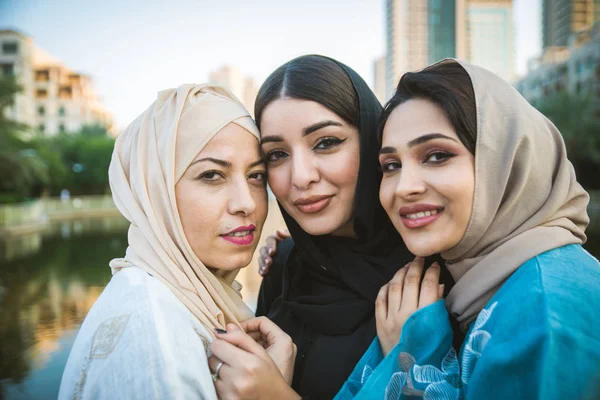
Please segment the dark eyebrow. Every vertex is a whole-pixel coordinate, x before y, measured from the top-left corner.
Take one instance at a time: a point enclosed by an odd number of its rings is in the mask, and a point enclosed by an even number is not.
[[[342,124],[336,121],[330,120],[326,120],[314,124],[304,128],[302,132],[302,136],[306,136],[320,129],[324,128],[328,126],[340,126],[341,128]],[[272,142],[284,142],[283,138],[280,136],[266,136],[261,138],[261,145]]]
[[[264,159],[260,159],[254,162],[249,165],[249,168],[253,168],[254,167],[262,164],[266,164]]]
[[[410,148],[434,139],[442,139],[451,140],[457,142],[456,140],[448,136],[444,135],[440,133],[431,133],[419,137],[408,142],[407,146]]]
[[[207,157],[205,158],[199,159],[194,161],[191,165],[193,165],[197,163],[205,161],[209,161],[222,166],[225,167],[231,167],[231,163],[227,161],[213,158],[211,157]]]
[[[273,142],[283,142],[283,138],[279,136],[264,136],[266,137],[262,137],[260,143],[262,145],[266,143]]]
[[[324,121],[318,122],[303,129],[303,136],[306,136],[320,129],[324,128],[328,126],[337,126],[341,127],[343,125],[342,124],[336,121],[330,120],[326,120]]]
[[[386,154],[392,154],[396,153],[396,148],[388,146],[389,147],[384,147],[379,151],[379,155]]]

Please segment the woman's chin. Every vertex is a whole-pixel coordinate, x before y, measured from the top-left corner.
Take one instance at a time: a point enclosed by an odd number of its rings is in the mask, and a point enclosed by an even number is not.
[[[214,270],[219,271],[225,272],[238,270],[247,267],[251,263],[252,259],[252,254],[246,255],[239,254],[234,256],[230,255],[226,255],[217,262],[213,262],[210,268]]]
[[[445,251],[443,247],[438,244],[434,243],[412,243],[409,241],[404,241],[409,251],[416,257],[428,257],[434,255],[439,254]]]

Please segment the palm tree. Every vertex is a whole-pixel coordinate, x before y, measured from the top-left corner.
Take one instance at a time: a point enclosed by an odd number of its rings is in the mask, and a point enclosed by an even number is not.
[[[23,137],[28,134],[29,129],[26,125],[13,121],[6,117],[6,109],[14,104],[15,95],[20,92],[21,88],[12,76],[0,77],[0,202],[22,201],[26,197],[30,195],[31,188],[36,185],[43,184],[49,180],[47,167],[37,153]]]

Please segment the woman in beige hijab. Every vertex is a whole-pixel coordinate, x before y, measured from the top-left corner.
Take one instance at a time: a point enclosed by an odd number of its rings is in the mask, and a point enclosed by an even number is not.
[[[128,235],[129,246],[124,257],[110,261],[113,277],[92,308],[82,326],[69,357],[60,389],[59,398],[215,399],[216,395],[213,381],[218,379],[219,371],[210,371],[207,362],[209,346],[217,330],[222,330],[228,323],[238,325],[254,315],[241,299],[239,284],[234,279],[239,270],[250,263],[267,214],[266,169],[259,150],[257,128],[245,109],[232,94],[220,87],[204,85],[183,85],[178,88],[161,92],[155,102],[129,126],[117,140],[109,170],[110,183],[115,203],[120,211],[131,223]]]
[[[380,201],[411,252],[420,258],[440,253],[456,283],[445,300],[434,301],[438,282],[430,267],[423,276],[422,258],[404,267],[380,292],[376,306],[379,341],[396,343],[387,356],[382,358],[380,343],[373,343],[336,398],[517,399],[599,399],[597,380],[600,376],[600,314],[596,308],[600,301],[600,263],[582,248],[586,236],[588,195],[577,182],[560,133],[548,119],[527,103],[513,87],[487,70],[455,60],[445,60],[418,72],[405,74],[382,116],[382,147],[378,157],[383,173]],[[461,326],[452,332],[449,315]]]

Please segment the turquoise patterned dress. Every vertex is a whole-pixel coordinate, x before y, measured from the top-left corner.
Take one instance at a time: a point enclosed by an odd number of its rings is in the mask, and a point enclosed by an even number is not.
[[[568,245],[541,254],[527,261],[504,283],[471,325],[459,354],[452,347],[453,335],[444,301],[439,301],[414,313],[404,325],[399,342],[384,359],[377,337],[373,342],[337,395],[336,399],[522,399],[600,399],[600,263],[579,245]]]

